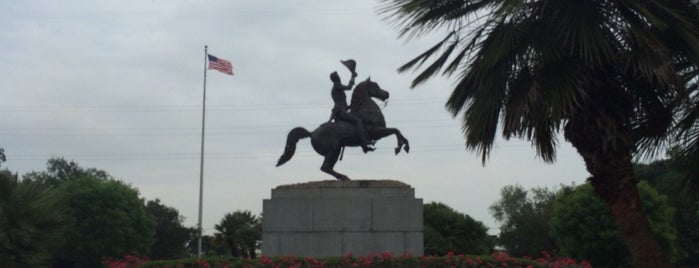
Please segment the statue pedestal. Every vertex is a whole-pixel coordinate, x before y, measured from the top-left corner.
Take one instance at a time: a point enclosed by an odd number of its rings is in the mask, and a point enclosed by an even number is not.
[[[369,180],[344,182],[336,181],[326,181],[280,186],[272,190],[271,199],[263,200],[263,235],[262,254],[266,256],[293,256],[316,257],[341,256],[350,253],[354,256],[364,256],[374,253],[389,252],[395,256],[406,254],[417,256],[423,255],[423,200],[414,198],[414,189],[408,185],[397,181],[381,181]]]

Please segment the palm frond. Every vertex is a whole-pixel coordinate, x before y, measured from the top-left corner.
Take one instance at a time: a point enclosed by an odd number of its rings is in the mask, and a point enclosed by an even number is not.
[[[458,68],[461,64],[464,59],[465,54],[472,48],[466,47],[453,58],[451,62],[445,69],[443,73],[443,75],[452,75]]]
[[[598,5],[583,1],[561,1],[554,4],[557,6],[550,6],[546,8],[545,20],[550,24],[558,24],[557,30],[562,36],[562,45],[567,53],[572,56],[576,57],[590,65],[599,65],[612,62],[616,54],[614,47],[611,43],[610,36],[604,27],[606,19],[603,8]]]
[[[446,25],[449,28],[454,28],[471,15],[475,15],[477,11],[487,7],[493,1],[484,0],[480,1],[468,0],[397,0],[382,0],[383,3],[379,9],[379,13],[386,15],[387,19],[391,19],[390,23],[395,24],[399,29],[399,34],[401,37],[406,36],[415,37],[430,32],[435,29]]]
[[[653,83],[643,79],[634,79],[634,75],[627,75],[626,81],[630,89],[634,91],[634,99],[636,110],[631,122],[634,135],[636,139],[637,157],[644,158],[651,158],[667,148],[672,129],[672,125],[676,123],[674,107],[676,107],[679,96],[669,89],[673,86],[657,82]]]
[[[404,72],[412,68],[418,68],[429,58],[436,52],[440,50],[445,43],[455,34],[455,32],[451,32],[442,40],[436,44],[431,48],[421,54],[420,55],[397,69],[398,72]]]
[[[532,145],[535,147],[537,155],[545,161],[550,163],[554,161],[556,157],[557,138],[556,137],[560,127],[559,123],[552,119],[544,106],[539,106],[539,110],[532,114],[536,117],[528,121],[536,124],[527,130],[527,139],[532,141]]]
[[[588,86],[584,76],[588,71],[583,67],[584,65],[572,58],[564,58],[557,62],[541,65],[539,70],[537,70],[537,79],[541,85],[543,102],[541,103],[551,108],[551,115],[557,122],[567,117],[580,106],[587,97],[585,89]]]
[[[453,51],[455,47],[459,44],[459,40],[457,39],[450,44],[445,50],[440,57],[439,56],[436,60],[414,79],[410,87],[413,88],[429,79],[439,71],[443,66]]]
[[[674,129],[676,134],[674,143],[678,148],[679,156],[677,162],[677,166],[684,176],[683,183],[686,190],[683,194],[686,199],[696,199],[699,192],[699,163],[699,76],[695,76],[688,83],[689,94],[691,97],[690,101],[684,104],[679,112],[683,114]],[[693,73],[699,72],[694,68]]]
[[[679,158],[678,162],[677,162],[679,170],[683,173],[684,178],[683,183],[685,191],[682,193],[685,199],[697,199],[697,193],[699,193],[699,165],[696,164],[699,163],[699,120],[697,120],[692,128],[684,132],[680,143]]]
[[[538,105],[535,100],[539,88],[534,80],[533,71],[528,65],[523,65],[510,81],[508,81],[508,97],[504,108],[503,125],[503,134],[506,139],[519,135],[525,127],[525,117],[530,111],[532,106]]]
[[[458,116],[462,109],[470,105],[469,99],[470,100],[478,89],[478,88],[473,85],[474,82],[473,79],[466,79],[465,74],[462,74],[460,79],[454,89],[451,93],[445,104],[445,109],[450,112],[453,117]]]
[[[463,120],[462,127],[464,131],[466,139],[466,148],[473,150],[482,156],[482,162],[485,163],[488,157],[493,145],[500,117],[501,108],[504,104],[506,99],[506,85],[498,82],[507,80],[508,74],[507,72],[511,62],[504,60],[499,64],[488,70],[488,72],[482,72],[476,68],[472,69],[471,76],[464,77],[464,81],[468,81],[463,85],[473,85],[476,90],[470,91],[474,93],[472,96],[463,96],[467,99],[470,97],[477,101],[472,101],[467,109],[463,112]],[[462,107],[448,102],[447,105],[454,115]]]
[[[485,69],[497,64],[505,58],[511,58],[513,53],[526,49],[528,44],[521,44],[522,35],[516,24],[506,22],[503,17],[503,19],[493,23],[492,28],[485,39],[481,42],[477,55],[480,60],[480,64],[479,68]]]

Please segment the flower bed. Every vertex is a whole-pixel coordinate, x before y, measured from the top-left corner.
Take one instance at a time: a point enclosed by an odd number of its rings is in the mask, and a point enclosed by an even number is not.
[[[393,256],[387,253],[356,257],[349,254],[343,257],[317,258],[303,257],[262,257],[255,259],[229,258],[212,258],[148,261],[135,259],[129,256],[123,260],[111,260],[105,261],[105,266],[112,268],[202,268],[206,267],[215,268],[345,268],[356,267],[360,268],[397,267],[414,267],[418,268],[427,267],[465,268],[476,267],[546,267],[565,268],[592,267],[588,262],[577,262],[571,259],[546,255],[542,258],[532,260],[532,259],[513,258],[504,253],[496,253],[485,256],[447,254],[446,256],[421,256],[417,257],[408,255],[400,256]]]

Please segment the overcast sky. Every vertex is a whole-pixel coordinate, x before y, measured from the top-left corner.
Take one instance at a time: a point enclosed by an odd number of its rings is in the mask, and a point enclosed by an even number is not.
[[[143,198],[158,199],[179,210],[188,226],[196,226],[199,182],[202,99],[204,72],[204,45],[208,45],[210,54],[233,62],[235,76],[208,70],[204,199],[204,229],[209,234],[225,213],[243,209],[261,213],[263,199],[270,198],[270,189],[280,185],[334,178],[319,170],[323,158],[313,151],[308,139],[299,142],[296,155],[286,165],[275,167],[289,130],[299,125],[311,130],[328,119],[331,108],[329,72],[338,71],[345,83],[350,73],[338,61],[351,58],[357,61],[358,80],[370,77],[392,95],[383,111],[388,125],[399,129],[410,141],[411,153],[394,155],[395,137],[387,137],[376,144],[377,150],[366,155],[358,148],[348,148],[335,170],[355,179],[396,179],[411,185],[423,202],[440,201],[485,223],[494,235],[498,228],[487,208],[500,197],[500,188],[517,183],[527,188],[584,182],[587,175],[581,158],[561,137],[557,161],[550,165],[538,159],[528,141],[500,139],[484,167],[478,155],[465,149],[459,118],[452,118],[443,106],[456,80],[438,77],[411,91],[409,84],[416,74],[398,74],[395,69],[433,45],[441,33],[414,40],[398,39],[397,30],[378,13],[379,3],[373,0],[215,1],[142,0],[124,1],[53,0],[39,1],[4,0],[0,2],[0,123],[0,147],[4,147],[8,160],[2,167],[21,173],[45,170],[48,158],[61,157],[78,162],[83,167],[96,167],[139,189]]]

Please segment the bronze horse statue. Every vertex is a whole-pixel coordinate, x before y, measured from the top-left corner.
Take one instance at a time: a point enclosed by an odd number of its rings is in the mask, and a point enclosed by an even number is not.
[[[322,124],[311,132],[301,127],[294,128],[288,134],[284,152],[279,159],[276,166],[280,166],[290,160],[294,155],[298,140],[310,137],[312,146],[317,153],[324,156],[324,160],[320,170],[332,175],[339,180],[350,180],[347,176],[335,171],[334,167],[345,146],[355,147],[361,145],[354,124],[340,120],[335,121]],[[361,119],[369,138],[372,142],[393,134],[397,140],[397,146],[394,151],[396,155],[403,149],[407,154],[409,151],[409,142],[397,128],[387,128],[384,117],[380,108],[372,98],[377,98],[385,102],[389,97],[389,93],[381,88],[369,78],[356,86],[351,96],[350,113]]]

